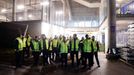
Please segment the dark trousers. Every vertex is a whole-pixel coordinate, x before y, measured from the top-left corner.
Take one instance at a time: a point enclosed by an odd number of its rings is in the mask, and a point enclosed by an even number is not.
[[[67,53],[61,53],[61,64],[62,64],[62,66],[65,66],[66,67],[67,66]],[[64,65],[65,64],[65,65]]]
[[[57,47],[55,47],[53,48],[52,57],[53,61],[60,61],[59,60],[59,51]],[[56,55],[57,56],[54,55],[55,53]],[[54,59],[55,57],[55,60]]]
[[[26,56],[27,58],[30,57],[30,46],[27,46],[26,49]]]
[[[47,50],[43,50],[43,65],[49,64],[48,63],[48,51]]]
[[[50,61],[50,65],[51,64],[52,58],[51,59],[52,51],[48,51],[48,56],[47,60],[49,57]]]
[[[39,58],[40,52],[37,52],[33,51],[32,54],[33,54],[34,64],[32,65],[38,65],[39,63]]]
[[[98,52],[94,52],[94,55],[98,66],[100,66],[100,65],[98,57]]]
[[[16,51],[15,55],[16,53],[16,67],[21,67],[23,63],[23,51]]]
[[[84,62],[84,66],[87,67],[87,59],[88,61],[88,65],[90,69],[93,65],[93,53],[89,53],[85,52],[84,55],[84,60],[85,58]]]
[[[23,50],[23,57],[25,57],[26,53],[26,47],[24,47]]]
[[[84,64],[84,52],[81,52],[81,53],[80,61],[79,61],[83,66]]]
[[[26,62],[23,60],[25,60],[26,50],[26,46],[25,48],[24,46],[23,50],[22,54],[23,52],[22,57],[22,62]]]
[[[79,51],[71,51],[71,56],[72,66],[74,66],[74,55],[76,55],[76,59],[77,67],[79,65],[78,52]]]

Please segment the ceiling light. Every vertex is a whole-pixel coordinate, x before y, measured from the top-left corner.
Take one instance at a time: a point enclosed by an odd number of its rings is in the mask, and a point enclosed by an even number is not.
[[[63,13],[63,11],[56,11],[57,16],[58,15],[62,15]]]
[[[19,20],[22,20],[24,18],[22,17],[18,17]]]
[[[33,15],[29,14],[28,16],[29,18],[33,17]]]
[[[116,3],[116,7],[120,7],[120,4]]]
[[[47,14],[48,13],[44,13],[45,17]]]
[[[115,0],[119,3],[122,3],[124,1],[122,0]]]
[[[7,10],[8,9],[3,9],[2,8],[1,13],[5,13]]]
[[[40,5],[47,6],[49,5],[49,2],[47,1],[43,1],[45,2],[40,3]]]
[[[23,5],[19,5],[18,4],[17,9],[21,10],[25,8],[25,6]]]

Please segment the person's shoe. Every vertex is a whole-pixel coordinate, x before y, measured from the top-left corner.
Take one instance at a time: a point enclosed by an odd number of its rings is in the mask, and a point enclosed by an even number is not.
[[[91,67],[88,67],[88,70],[91,70]]]
[[[100,67],[100,65],[97,66]]]
[[[83,66],[82,69],[86,69],[87,66]]]
[[[71,64],[71,67],[74,67],[74,64]]]

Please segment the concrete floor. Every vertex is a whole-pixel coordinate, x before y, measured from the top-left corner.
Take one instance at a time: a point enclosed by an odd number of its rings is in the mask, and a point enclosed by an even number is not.
[[[6,65],[0,64],[0,75],[134,75],[134,68],[132,68],[125,64],[119,61],[107,61],[107,59],[106,59],[104,54],[103,53],[99,53],[99,57],[101,65],[101,66],[99,69],[96,64],[97,63],[95,63],[93,68],[91,70],[85,69],[84,70],[80,68],[79,69],[75,67],[76,68],[67,67],[69,68],[61,68],[60,66],[52,65],[46,66],[44,67],[40,66],[36,67],[24,66],[21,68],[19,68],[15,70],[13,66]]]

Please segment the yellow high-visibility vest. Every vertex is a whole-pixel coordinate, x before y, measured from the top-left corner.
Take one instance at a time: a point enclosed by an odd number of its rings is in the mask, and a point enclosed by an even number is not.
[[[62,41],[60,45],[60,53],[68,53],[68,44],[69,43],[65,42]]]
[[[78,51],[79,45],[79,41],[80,40],[76,39],[75,47],[76,51]],[[71,51],[74,51],[74,39],[72,39],[71,42]]]
[[[92,52],[92,47],[91,46],[92,40],[88,39],[85,39],[83,42],[83,46],[84,44],[83,48],[84,52]]]
[[[33,50],[31,51],[39,52],[40,50],[39,45],[39,41],[37,41],[33,40],[32,42],[33,46]]]
[[[19,51],[22,51],[23,49],[23,42],[21,38],[19,37],[17,37],[16,40],[18,40],[18,47]]]
[[[27,45],[30,46],[31,41],[32,37],[31,39],[30,35],[27,39]]]
[[[58,39],[58,47],[59,47],[62,41],[62,39]]]
[[[23,47],[26,47],[26,42],[27,40],[24,36],[23,41]]]
[[[53,39],[52,41],[53,47],[57,47],[58,45],[58,40],[57,39]]]

